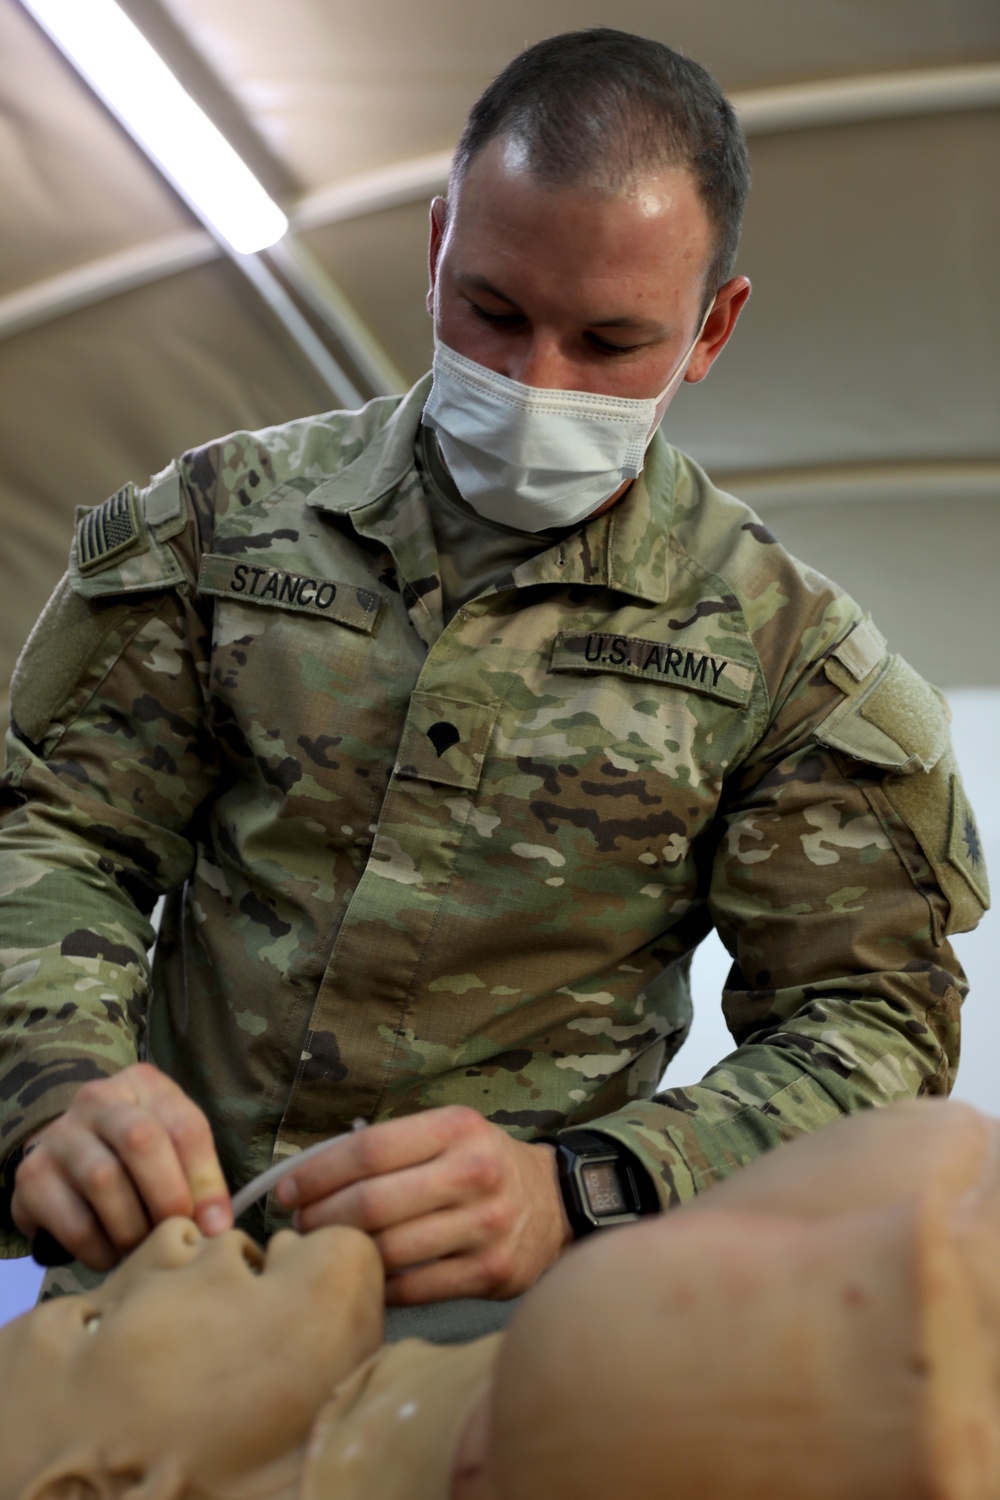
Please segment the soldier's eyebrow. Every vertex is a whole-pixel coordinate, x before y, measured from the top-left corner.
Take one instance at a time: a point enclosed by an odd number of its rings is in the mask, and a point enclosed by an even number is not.
[[[464,288],[486,294],[506,303],[513,308],[517,308],[517,303],[505,293],[491,283],[484,277],[471,273],[458,272],[455,278],[456,282]]]
[[[618,328],[654,336],[665,336],[669,331],[665,326],[654,320],[625,315],[589,320],[586,325],[589,328]],[[517,302],[486,278],[476,274],[458,272],[455,277],[456,282],[462,289],[486,294],[505,303],[514,310],[521,311]]]
[[[626,316],[619,316],[589,321],[587,326],[591,328],[621,328],[633,331],[661,335],[665,334],[668,330],[663,325],[653,320]]]

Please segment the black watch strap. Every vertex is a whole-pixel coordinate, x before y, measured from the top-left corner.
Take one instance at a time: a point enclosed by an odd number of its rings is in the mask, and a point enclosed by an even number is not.
[[[613,1138],[594,1131],[580,1129],[567,1131],[543,1139],[555,1148],[558,1173],[565,1209],[575,1238],[580,1238],[599,1229],[623,1224],[660,1211],[661,1206],[649,1172],[629,1149]]]

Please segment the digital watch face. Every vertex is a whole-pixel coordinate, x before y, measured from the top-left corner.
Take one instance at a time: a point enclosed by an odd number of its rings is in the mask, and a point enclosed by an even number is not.
[[[582,1163],[581,1174],[583,1184],[592,1213],[598,1217],[627,1212],[629,1207],[625,1200],[614,1162]]]

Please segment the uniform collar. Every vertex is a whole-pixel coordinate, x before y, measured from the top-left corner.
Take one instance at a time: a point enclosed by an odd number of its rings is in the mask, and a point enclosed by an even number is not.
[[[595,586],[616,590],[651,603],[665,603],[669,592],[669,536],[673,514],[677,454],[658,432],[648,448],[644,470],[623,499],[607,512],[590,520],[547,550],[516,568],[513,577],[518,586],[540,583]]]
[[[677,465],[675,452],[658,431],[648,450],[645,468],[622,501],[515,569],[513,579],[518,587],[547,583],[610,588],[653,603],[666,602],[669,587],[668,540],[673,515]],[[308,498],[309,506],[347,516],[361,534],[371,536],[383,530],[394,509],[396,492],[406,478],[415,474],[414,444],[432,380],[428,373],[405,395],[382,429],[350,465],[319,484]]]
[[[308,497],[309,506],[358,519],[374,519],[377,504],[397,489],[403,480],[415,470],[414,447],[424,405],[430,390],[432,376],[428,373],[403,397],[382,428],[368,442],[357,459],[319,484]]]

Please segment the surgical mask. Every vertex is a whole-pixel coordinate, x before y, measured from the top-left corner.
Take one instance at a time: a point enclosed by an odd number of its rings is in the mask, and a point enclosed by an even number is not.
[[[435,431],[445,462],[463,498],[484,518],[527,532],[574,525],[592,513],[623,485],[641,473],[647,447],[665,410],[678,389],[708,317],[708,312],[659,396],[643,399],[531,387],[499,374],[463,356],[436,339],[432,388],[423,412],[423,421]]]

